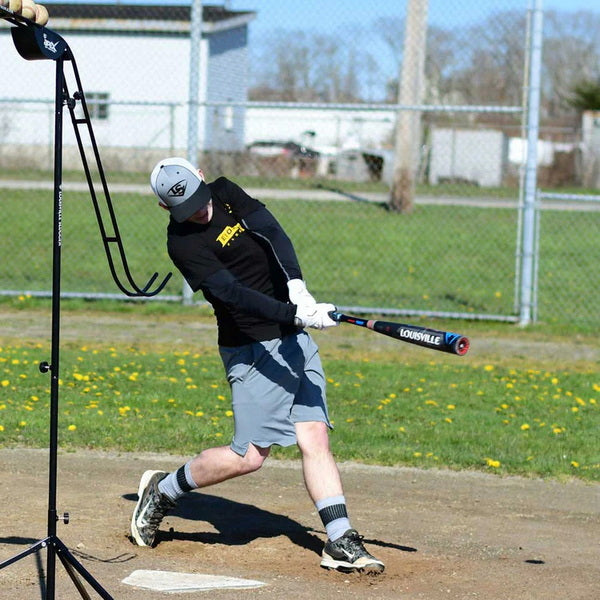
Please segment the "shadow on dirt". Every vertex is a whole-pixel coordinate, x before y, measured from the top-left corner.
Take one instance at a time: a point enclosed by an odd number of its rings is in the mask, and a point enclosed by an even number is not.
[[[315,535],[315,531],[286,516],[261,509],[253,505],[238,502],[212,495],[201,493],[192,493],[180,499],[175,510],[170,515],[184,519],[209,522],[218,532],[179,532],[171,528],[167,531],[159,531],[156,538],[156,544],[178,540],[209,544],[244,545],[256,539],[276,537],[285,534],[292,543],[320,555],[323,547],[323,532],[318,532],[321,536]],[[364,539],[365,543],[407,552],[417,552],[417,549],[374,539]],[[126,500],[137,501],[137,494],[128,494],[123,496]]]

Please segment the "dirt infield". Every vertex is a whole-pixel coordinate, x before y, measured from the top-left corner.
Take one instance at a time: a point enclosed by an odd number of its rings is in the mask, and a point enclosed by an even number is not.
[[[135,502],[139,476],[146,468],[173,469],[181,464],[183,457],[80,452],[59,454],[58,510],[70,512],[71,523],[58,525],[58,536],[115,600],[150,600],[174,596],[126,585],[121,581],[138,568],[229,576],[264,581],[264,588],[191,593],[220,599],[289,598],[304,600],[319,598],[456,600],[461,599],[525,599],[596,600],[600,597],[600,486],[577,482],[561,483],[468,473],[350,465],[341,465],[353,523],[365,536],[367,547],[387,564],[385,574],[375,577],[328,572],[318,567],[324,534],[319,518],[304,492],[298,463],[273,461],[255,474],[188,495],[164,522],[159,545],[152,549],[133,546],[128,538],[128,525]],[[47,535],[47,450],[5,449],[0,451],[0,485],[3,509],[0,515],[0,561],[15,555]],[[45,550],[0,570],[0,597],[23,600],[40,598],[44,579]],[[57,598],[65,600],[81,598],[59,562],[57,569]]]
[[[157,548],[138,548],[129,541],[128,530],[140,475],[147,468],[170,470],[179,466],[187,457],[160,455],[60,451],[57,510],[70,512],[70,524],[58,523],[58,536],[115,600],[151,600],[174,596],[126,585],[122,581],[136,570],[156,570],[231,576],[265,582],[261,588],[187,593],[187,597],[209,597],[219,599],[315,599],[500,600],[598,600],[600,593],[600,484],[522,479],[474,473],[341,464],[352,524],[364,535],[367,548],[386,563],[386,572],[376,578],[330,572],[319,568],[319,557],[325,537],[319,518],[304,490],[298,462],[271,460],[257,473],[188,495],[165,521]],[[46,536],[48,451],[0,448],[0,562],[25,550]],[[62,340],[113,340],[117,343],[156,344],[214,348],[214,327],[209,321],[142,318],[130,315],[73,314],[64,314]],[[596,365],[600,352],[597,346],[573,341],[567,349],[558,343],[497,337],[473,340],[470,360],[523,360],[534,356],[537,364],[560,357],[561,364]],[[46,552],[42,549],[0,571],[0,599],[25,600],[43,598]],[[48,315],[6,310],[0,314],[0,343],[49,341]],[[342,327],[322,337],[321,347],[325,355],[334,345],[352,356],[365,352],[364,332]],[[81,598],[59,563],[57,567],[57,599],[68,600]],[[368,349],[371,358],[396,344],[384,336],[371,336]]]

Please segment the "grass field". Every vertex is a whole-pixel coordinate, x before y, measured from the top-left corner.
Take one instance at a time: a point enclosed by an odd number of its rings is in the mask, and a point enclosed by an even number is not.
[[[392,214],[377,204],[294,200],[269,202],[269,206],[293,237],[306,277],[314,293],[339,305],[452,312],[470,314],[514,315],[517,213],[513,209],[446,206],[420,206],[410,215]],[[542,223],[544,233],[541,242],[539,317],[546,322],[588,329],[600,324],[593,297],[599,278],[593,276],[600,258],[596,240],[600,226],[600,213],[544,212]],[[52,205],[47,192],[10,190],[11,211],[5,211],[0,230],[5,259],[0,263],[0,290],[49,290],[51,281]],[[118,292],[110,276],[88,194],[68,192],[63,201],[63,292]],[[119,194],[113,198],[129,265],[136,281],[144,284],[153,272],[164,274],[173,269],[166,252],[164,233],[167,215],[158,209],[152,196]],[[181,294],[181,280],[177,273],[164,293]]]
[[[559,352],[548,360],[531,355],[524,357],[506,347],[500,353],[481,353],[460,358],[398,344],[383,353],[369,349],[372,332],[341,325],[334,334],[345,336],[333,343],[327,343],[327,332],[320,333],[323,359],[327,374],[330,411],[335,425],[331,443],[338,459],[377,464],[483,470],[503,474],[600,480],[600,453],[597,442],[600,423],[600,379],[595,365],[562,359]],[[146,306],[143,312],[130,305],[121,313],[100,313],[77,306],[68,309],[84,315],[92,325],[98,320],[97,333],[88,339],[63,344],[61,363],[60,410],[60,443],[63,448],[91,448],[192,454],[209,445],[227,444],[232,430],[229,389],[213,342],[202,344],[193,338],[173,349],[173,343],[111,343],[101,331],[101,314],[121,319],[123,328],[135,325],[151,329],[156,322],[172,318],[181,331],[190,320],[212,323],[208,312],[163,305]],[[47,446],[48,433],[49,378],[38,372],[39,361],[48,357],[49,340],[35,342],[28,338],[3,338],[0,329],[0,446]],[[542,340],[547,349],[564,343],[567,338],[536,330],[515,334],[511,325],[461,323],[458,330],[468,333],[475,344],[504,335],[513,336],[513,347]],[[295,448],[276,450],[275,457],[298,457]],[[30,318],[41,319],[39,300]],[[575,341],[579,344],[594,344],[592,337]]]
[[[487,470],[493,473],[600,480],[600,454],[598,447],[600,384],[596,365],[568,360],[558,354],[550,360],[510,351],[462,359],[420,352],[369,353],[360,332],[324,349],[331,415],[336,426],[331,443],[338,458],[378,464]],[[514,209],[419,205],[412,215],[391,214],[377,204],[296,200],[268,203],[294,240],[311,291],[319,298],[342,305],[513,315],[516,221]],[[178,350],[155,343],[143,344],[111,343],[98,331],[62,348],[60,431],[61,446],[188,453],[229,440],[232,424],[228,391],[215,348],[191,343]],[[531,341],[549,347],[562,344],[597,344],[593,334],[600,324],[597,308],[599,213],[546,212],[541,217],[540,324],[521,331],[511,324],[461,321],[442,323],[441,327],[489,339],[512,337],[513,348]],[[0,445],[47,446],[49,379],[38,372],[39,361],[48,358],[48,340],[4,335],[0,327]],[[11,204],[0,223],[4,259],[0,264],[0,290],[51,290],[52,204],[47,192],[12,191],[3,193],[2,201]],[[62,291],[115,292],[88,195],[69,192],[63,202]],[[151,196],[121,194],[113,197],[131,270],[138,283],[144,283],[155,270],[165,275],[172,267],[166,253],[164,234],[166,218]],[[115,314],[128,327],[128,318],[144,319],[148,329],[162,319],[193,319],[193,309],[212,322],[205,310],[166,303],[76,302],[66,302],[67,309],[88,316],[92,324],[99,314]],[[23,295],[0,300],[0,309],[23,311],[34,319],[47,318],[48,302]],[[164,293],[181,294],[181,281],[175,276]],[[278,450],[277,456],[297,456],[295,449]]]

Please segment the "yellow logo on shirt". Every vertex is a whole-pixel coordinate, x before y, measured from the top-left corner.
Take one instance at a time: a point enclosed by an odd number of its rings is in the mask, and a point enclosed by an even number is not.
[[[238,223],[232,226],[225,227],[217,238],[217,239],[222,245],[224,247],[234,238],[241,233],[245,231],[243,227]]]

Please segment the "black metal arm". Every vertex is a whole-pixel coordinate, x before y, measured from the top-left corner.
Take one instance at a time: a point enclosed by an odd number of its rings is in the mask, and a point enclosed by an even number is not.
[[[100,156],[77,66],[72,52],[64,39],[53,31],[37,24],[0,6],[0,17],[16,26],[11,30],[15,46],[20,55],[27,60],[39,60],[48,59],[57,61],[57,67],[62,68],[68,61],[72,67],[77,90],[70,96],[65,77],[62,77],[62,101],[69,110],[82,162],[111,274],[116,285],[126,295],[132,297],[150,297],[159,294],[173,275],[170,271],[154,289],[150,289],[158,278],[158,272],[154,273],[145,285],[141,286],[134,281],[128,263]],[[101,192],[96,189],[82,137],[82,131],[87,134],[91,147],[95,164],[100,180]],[[125,281],[119,276],[114,255],[119,259]],[[81,106],[83,117],[78,117],[75,111],[78,101]],[[108,213],[109,222],[105,223],[103,212]]]

